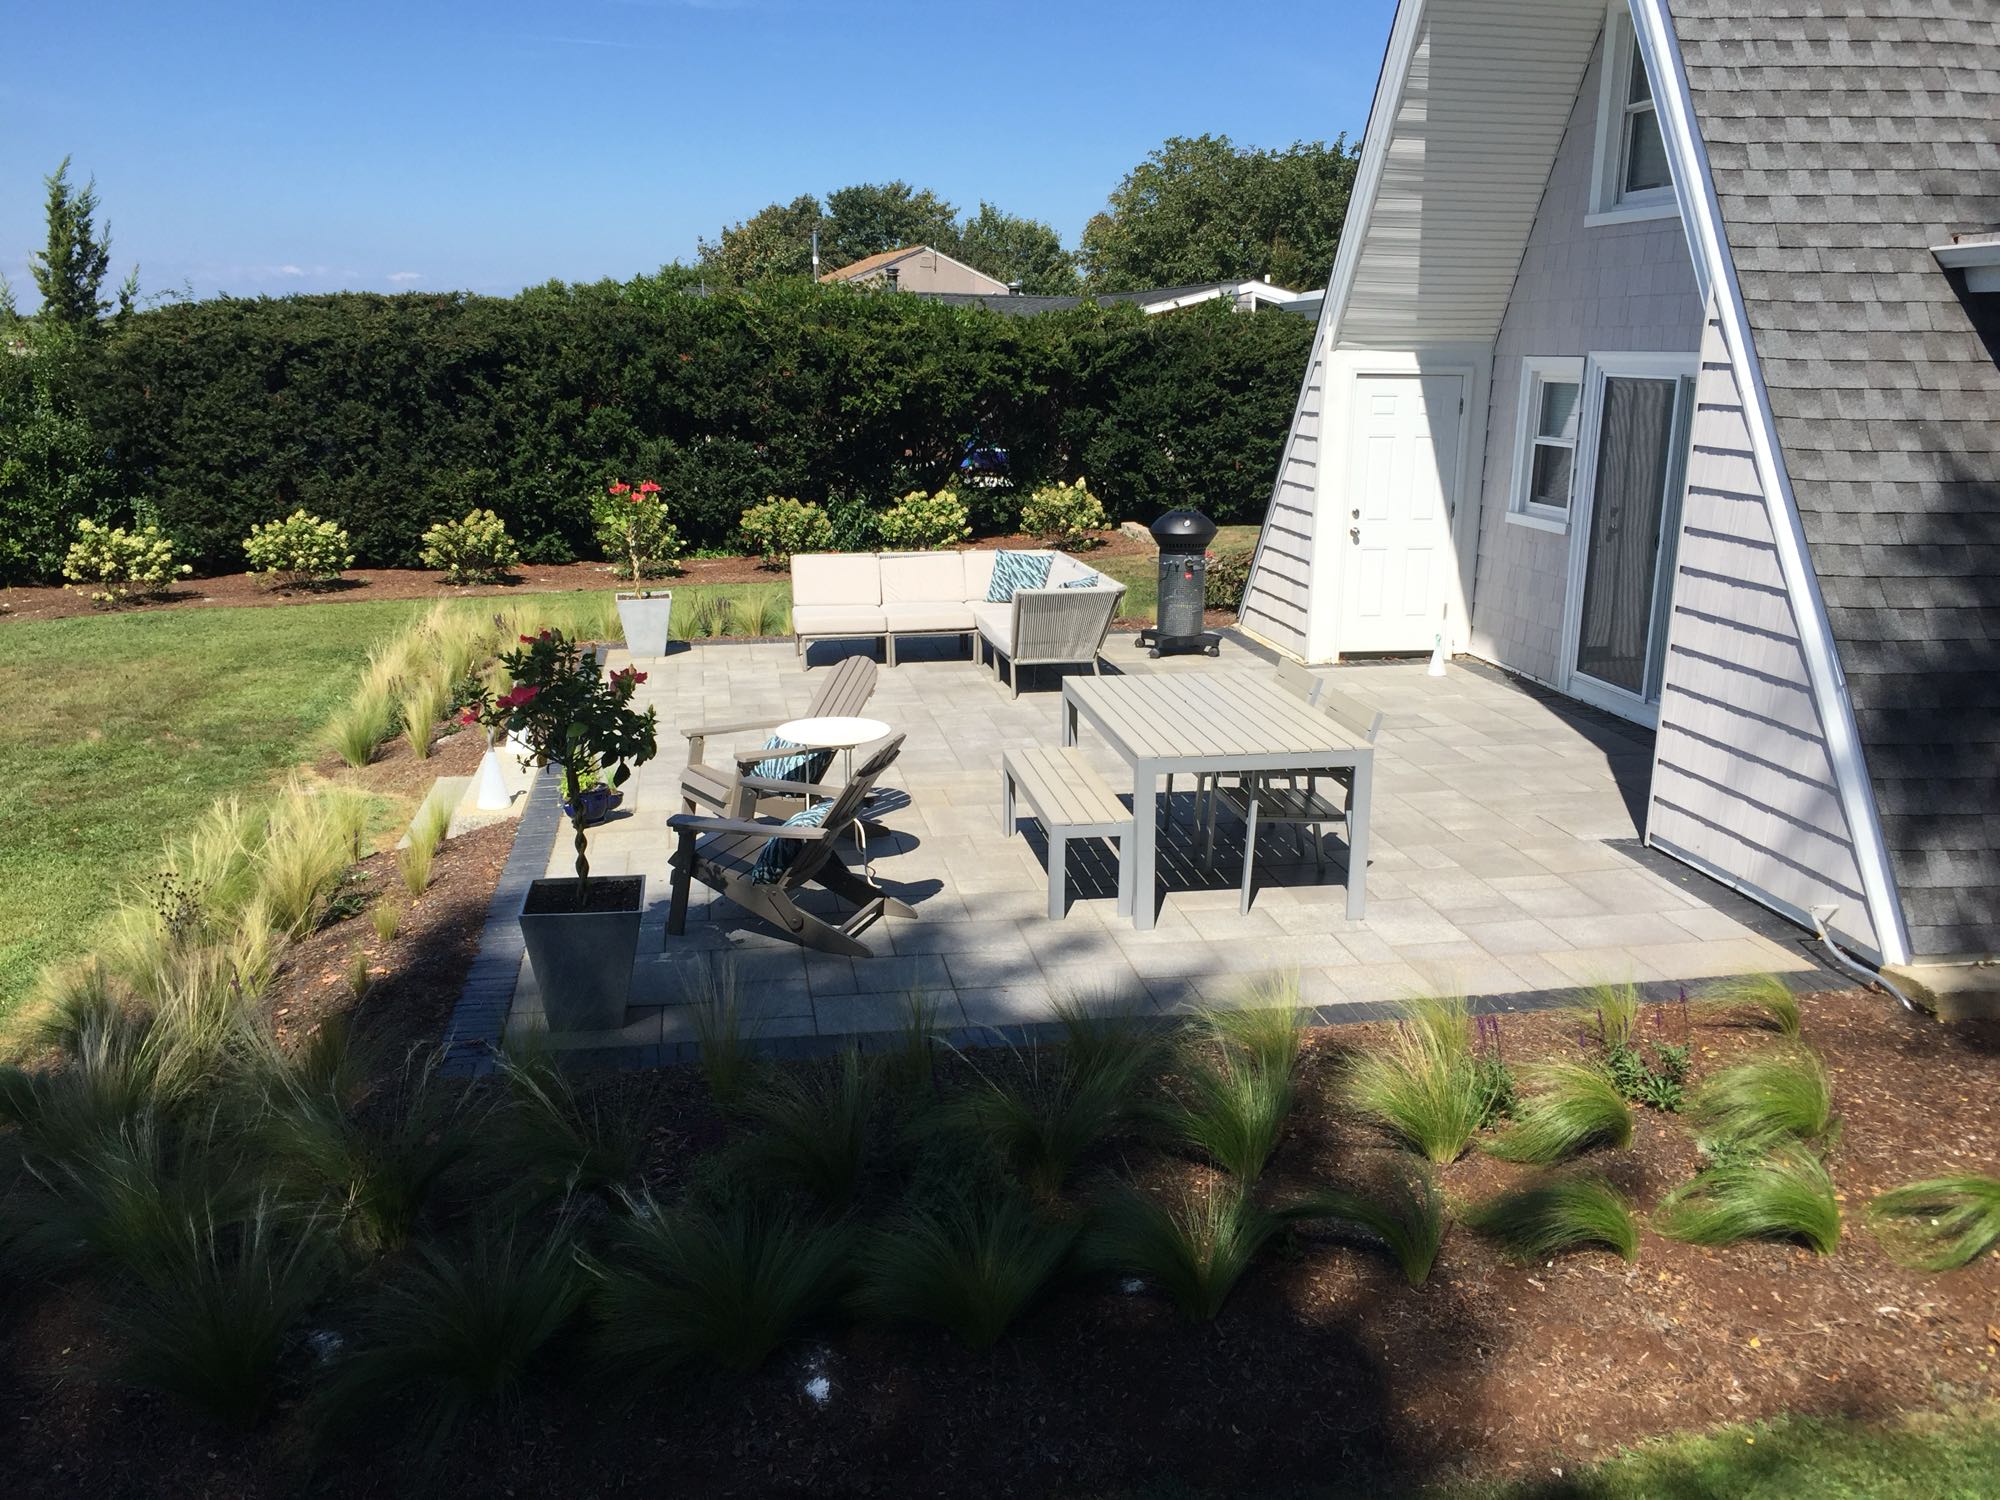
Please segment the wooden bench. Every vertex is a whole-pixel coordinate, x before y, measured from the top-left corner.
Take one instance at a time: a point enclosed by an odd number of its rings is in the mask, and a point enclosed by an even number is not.
[[[1010,750],[1003,755],[1002,830],[1009,838],[1017,831],[1016,799],[1023,799],[1048,832],[1049,917],[1060,921],[1066,913],[1066,858],[1068,841],[1074,837],[1113,838],[1119,845],[1118,915],[1130,916],[1133,899],[1128,846],[1133,824],[1130,811],[1097,772],[1073,749],[1035,747]]]

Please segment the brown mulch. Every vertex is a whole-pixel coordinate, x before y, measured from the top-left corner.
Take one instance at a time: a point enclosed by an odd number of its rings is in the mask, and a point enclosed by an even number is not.
[[[542,592],[595,591],[629,586],[613,576],[606,562],[585,562],[561,565],[520,565],[504,584],[449,585],[441,572],[421,569],[366,568],[349,571],[334,585],[315,589],[277,590],[261,575],[237,573],[185,580],[160,597],[122,607],[127,611],[230,606],[276,606],[358,600],[419,599]],[[0,587],[0,621],[61,618],[105,612],[86,595],[62,586]],[[675,578],[652,581],[647,585],[774,583],[786,579],[785,570],[765,568],[756,557],[730,557],[686,559]],[[1094,559],[1153,555],[1153,545],[1115,531],[1104,533],[1101,544],[1086,554]],[[1017,536],[984,538],[969,545],[979,548],[1039,546],[1035,539]]]
[[[1310,1486],[1369,1494],[1460,1475],[1541,1475],[1653,1434],[1793,1412],[1865,1418],[2000,1395],[2000,1256],[1940,1277],[1898,1268],[1862,1224],[1861,1208],[1884,1187],[1950,1171],[2000,1171],[2000,1027],[1942,1027],[1869,993],[1810,996],[1804,1037],[1831,1069],[1842,1126],[1827,1155],[1849,1219],[1838,1254],[1824,1258],[1782,1243],[1703,1250],[1644,1233],[1635,1265],[1595,1250],[1513,1267],[1462,1226],[1452,1226],[1429,1284],[1412,1290],[1383,1256],[1304,1230],[1266,1251],[1214,1325],[1190,1326],[1160,1297],[1089,1278],[1057,1290],[989,1354],[973,1354],[933,1332],[828,1325],[746,1378],[699,1376],[625,1404],[611,1391],[558,1374],[508,1414],[472,1423],[427,1474],[387,1434],[361,1433],[312,1458],[308,1417],[290,1394],[260,1433],[227,1434],[107,1377],[116,1353],[80,1284],[39,1294],[16,1288],[0,1316],[0,1427],[20,1494],[81,1496],[842,1495],[1281,1493]],[[291,952],[272,1010],[286,1035],[344,1009],[385,1068],[439,1033],[461,986],[512,832],[505,824],[445,844],[429,891],[409,901],[387,853],[364,861],[335,922]],[[1315,1031],[1301,1065],[1298,1106],[1259,1192],[1278,1199],[1309,1184],[1365,1182],[1406,1159],[1334,1104],[1345,1054],[1384,1041],[1382,1025]],[[635,1111],[650,1140],[649,1184],[668,1197],[742,1128],[720,1117],[691,1069],[601,1075],[586,1086],[600,1107]],[[1591,1158],[1646,1211],[1698,1165],[1688,1126],[1678,1118],[1642,1111],[1632,1148]],[[1692,1026],[1696,1078],[1777,1042],[1756,1026],[1721,1019]],[[1575,1023],[1555,1014],[1505,1019],[1502,1048],[1513,1063],[1575,1053]],[[1206,1171],[1135,1136],[1106,1144],[1094,1164],[1159,1183]],[[1453,1201],[1478,1199],[1528,1172],[1473,1152],[1442,1174]],[[406,907],[397,937],[378,943],[365,908],[380,897]],[[372,984],[356,1007],[346,974],[356,948],[368,955]],[[812,1373],[832,1382],[823,1406],[802,1389]],[[965,1082],[966,1063],[943,1057],[946,1087]],[[1683,1024],[1668,1006],[1654,1024]]]

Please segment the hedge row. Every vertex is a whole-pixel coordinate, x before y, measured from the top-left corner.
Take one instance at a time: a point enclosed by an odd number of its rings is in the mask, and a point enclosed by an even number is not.
[[[663,485],[682,535],[696,548],[730,545],[742,510],[774,493],[827,502],[839,518],[951,480],[969,442],[1009,451],[1012,484],[964,490],[981,532],[1011,528],[1021,500],[1039,481],[1085,476],[1116,518],[1145,518],[1178,504],[1198,505],[1220,522],[1261,517],[1312,332],[1308,319],[1200,308],[1149,319],[1122,305],[1019,318],[905,297],[782,285],[746,295],[695,295],[647,282],[533,289],[517,297],[343,295],[185,303],[138,314],[94,343],[76,399],[107,451],[122,503],[157,521],[206,570],[241,568],[249,528],[302,508],[345,527],[362,564],[413,564],[425,526],[479,504],[499,512],[532,561],[594,555],[590,503],[609,479],[651,477]]]

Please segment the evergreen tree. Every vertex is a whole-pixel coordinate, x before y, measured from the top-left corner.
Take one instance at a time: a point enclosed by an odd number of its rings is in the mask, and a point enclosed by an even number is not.
[[[94,223],[99,205],[94,179],[78,189],[69,181],[70,158],[65,157],[54,174],[46,178],[47,248],[31,257],[31,270],[42,299],[40,318],[63,327],[81,329],[95,326],[100,316],[113,306],[99,296],[109,267],[110,237],[108,224],[100,236]],[[130,313],[137,286],[136,267],[119,290],[117,304],[120,313]]]

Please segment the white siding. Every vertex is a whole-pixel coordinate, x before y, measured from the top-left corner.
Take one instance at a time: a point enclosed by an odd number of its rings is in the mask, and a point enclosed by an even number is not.
[[[1647,837],[1671,852],[1689,855],[1798,913],[1838,904],[1837,930],[1866,951],[1880,951],[1866,909],[1853,848],[1798,639],[1795,609],[1780,572],[1766,498],[1759,484],[1740,398],[1719,324],[1711,322],[1703,340]]]
[[[1590,203],[1602,50],[1601,38],[1576,94],[1512,287],[1494,352],[1471,632],[1471,651],[1542,682],[1558,683],[1570,536],[1506,521],[1515,473],[1523,356],[1583,356],[1593,351],[1693,352],[1702,340],[1702,304],[1679,216],[1590,228],[1584,221]]]
[[[1551,158],[1604,15],[1604,0],[1541,0],[1534,5],[1495,4],[1490,0],[1430,0],[1400,101],[1351,292],[1340,316],[1336,347],[1408,349],[1436,343],[1490,343],[1499,324]],[[1371,131],[1390,122],[1370,120]]]
[[[1306,656],[1314,531],[1321,449],[1320,437],[1326,363],[1317,342],[1284,451],[1271,504],[1261,533],[1241,613],[1242,624],[1258,636],[1298,657]]]

